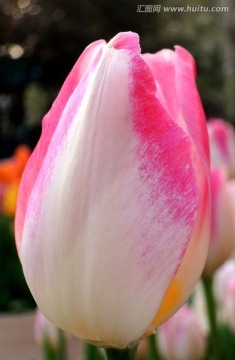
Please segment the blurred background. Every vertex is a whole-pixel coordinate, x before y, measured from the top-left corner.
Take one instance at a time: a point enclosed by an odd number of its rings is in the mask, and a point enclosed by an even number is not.
[[[102,38],[108,40],[120,31],[132,30],[140,33],[142,52],[154,52],[165,47],[172,48],[175,44],[179,44],[187,48],[195,57],[198,68],[198,85],[204,105],[207,116],[223,117],[232,122],[235,121],[234,87],[235,81],[235,6],[233,1],[212,1],[164,0],[157,0],[153,2],[149,0],[121,0],[117,1],[103,0],[81,0],[77,1],[57,0],[0,0],[0,113],[1,135],[0,142],[0,158],[11,156],[16,144],[26,143],[33,147],[40,133],[40,124],[42,117],[48,109],[64,79],[85,46],[97,39]],[[164,6],[190,6],[190,10],[184,12],[176,11],[164,11]],[[208,7],[216,7],[216,12],[204,12],[200,7]],[[161,5],[160,12],[154,11],[153,5]]]
[[[189,50],[196,59],[198,72],[198,85],[207,117],[223,117],[233,124],[235,120],[235,5],[233,0],[214,1],[164,0],[134,0],[130,1],[124,0],[113,1],[107,0],[81,0],[77,1],[59,0],[0,0],[0,159],[9,158],[7,171],[11,173],[7,181],[12,179],[12,161],[17,147],[25,143],[32,151],[40,135],[42,118],[49,108],[67,74],[84,48],[93,41],[103,38],[107,41],[120,31],[135,31],[139,33],[143,52],[155,52],[163,48],[172,48],[176,44],[183,46]],[[33,307],[34,303],[25,283],[15,249],[13,227],[14,210],[2,214],[0,218],[0,261],[2,269],[0,275],[0,311],[17,311]],[[207,7],[217,7],[215,12],[203,11]],[[181,11],[175,6],[185,6],[188,11]],[[173,9],[163,9],[169,6]],[[4,178],[6,183],[6,168]]]

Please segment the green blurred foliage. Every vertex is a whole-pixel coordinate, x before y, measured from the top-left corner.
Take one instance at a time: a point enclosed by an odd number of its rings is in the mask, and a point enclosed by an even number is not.
[[[34,302],[26,284],[16,249],[14,238],[13,227],[13,219],[0,214],[0,262],[1,266],[0,277],[0,311],[20,311],[25,310],[31,308],[35,306]]]
[[[221,325],[218,329],[219,349],[219,359],[224,360],[230,360],[234,359],[235,349],[235,334],[225,325]],[[214,360],[214,358],[213,353],[209,345],[204,360]]]

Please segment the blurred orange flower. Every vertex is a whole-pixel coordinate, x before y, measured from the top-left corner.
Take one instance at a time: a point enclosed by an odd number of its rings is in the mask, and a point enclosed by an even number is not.
[[[19,183],[23,172],[27,162],[30,156],[31,152],[30,148],[26,145],[20,145],[16,148],[12,157],[4,160],[0,161],[0,212],[10,216],[14,216],[15,212]]]

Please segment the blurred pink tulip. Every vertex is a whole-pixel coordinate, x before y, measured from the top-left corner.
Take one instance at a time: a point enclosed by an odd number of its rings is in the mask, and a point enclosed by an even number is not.
[[[230,194],[230,199],[232,207],[232,210],[234,222],[235,222],[235,179],[231,179],[233,180],[229,180],[228,185],[228,190]]]
[[[207,334],[204,327],[198,319],[197,315],[191,307],[185,305],[174,315],[164,324],[158,329],[158,338],[159,348],[164,357],[165,360],[201,360],[204,356],[206,351],[207,341]]]
[[[234,259],[230,259],[224,263],[218,270],[215,275],[214,287],[216,300],[219,306],[223,306],[224,298],[224,293],[225,295],[227,285],[230,279],[230,278],[235,277],[235,261]]]
[[[82,339],[103,346],[122,348],[155,331],[155,327],[167,318],[184,303],[191,293],[203,269],[207,251],[210,221],[209,150],[205,117],[195,82],[195,64],[191,55],[183,48],[177,46],[175,51],[163,50],[153,55],[140,55],[138,34],[128,32],[118,34],[108,44],[103,40],[96,41],[86,48],[71,71],[51,109],[44,119],[42,135],[25,171],[20,188],[15,226],[17,248],[29,287],[40,308],[57,326]]]
[[[44,316],[42,312],[38,309],[37,309],[35,314],[34,335],[35,339],[38,344],[42,346],[44,341],[47,340],[52,348],[57,349],[59,346],[59,329]]]
[[[211,276],[231,255],[235,248],[235,220],[231,195],[231,189],[227,178],[227,174],[224,169],[220,168],[211,170],[211,184],[212,206],[211,232],[210,236],[209,249],[205,267],[203,272],[205,276]]]
[[[235,275],[233,276],[231,276],[226,285],[224,296],[224,309],[227,322],[231,330],[235,332]]]
[[[208,124],[208,129],[209,139],[211,158],[211,163],[212,167],[220,167],[225,168],[228,173],[230,177],[235,176],[235,132],[233,126],[225,120],[217,118],[212,118],[214,119],[209,119]]]
[[[235,332],[235,273],[234,275],[230,277],[226,283],[223,301],[223,308],[225,316],[225,320],[232,331]]]

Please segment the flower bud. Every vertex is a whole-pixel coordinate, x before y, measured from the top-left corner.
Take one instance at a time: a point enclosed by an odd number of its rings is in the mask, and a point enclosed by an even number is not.
[[[233,259],[229,259],[221,266],[215,274],[214,283],[214,289],[216,298],[219,305],[223,304],[224,298],[225,290],[230,279],[230,278],[235,276],[235,260]]]
[[[228,325],[233,332],[235,332],[235,274],[228,279],[225,289],[224,298],[224,309],[225,319]]]
[[[208,129],[209,139],[211,158],[211,163],[212,167],[221,167],[225,169],[228,173],[230,178],[231,177],[235,176],[235,132],[233,126],[226,121],[222,119],[216,118],[212,118],[214,119],[209,119],[208,124]]]
[[[102,40],[92,43],[81,55],[64,84],[49,113],[44,117],[42,135],[23,175],[18,200],[15,225],[16,243],[26,280],[38,305],[49,319],[62,329],[88,342],[106,347],[125,348],[151,333],[187,300],[202,272],[207,252],[210,222],[209,149],[205,117],[195,82],[195,64],[191,55],[183,48],[177,46],[175,50],[163,50],[155,54],[140,54],[138,34],[128,32],[118,34],[108,43]]]
[[[205,354],[207,344],[207,340],[206,333],[196,314],[189,306],[185,305],[174,315],[164,324],[158,329],[158,338],[159,348],[163,355],[165,360],[201,360]]]
[[[214,280],[214,290],[217,308],[218,317],[222,323],[228,324],[231,329],[235,332],[235,307],[233,303],[235,303],[235,259],[230,259],[216,272]]]
[[[34,335],[35,339],[38,344],[42,346],[44,342],[44,341],[48,341],[50,345],[53,349],[57,349],[59,346],[59,329],[44,316],[42,312],[38,309],[37,309],[35,314]]]
[[[215,168],[211,170],[211,184],[212,206],[211,229],[208,255],[203,273],[206,277],[212,275],[231,255],[235,247],[235,219],[231,194],[231,187],[227,178],[227,174],[223,168]]]

